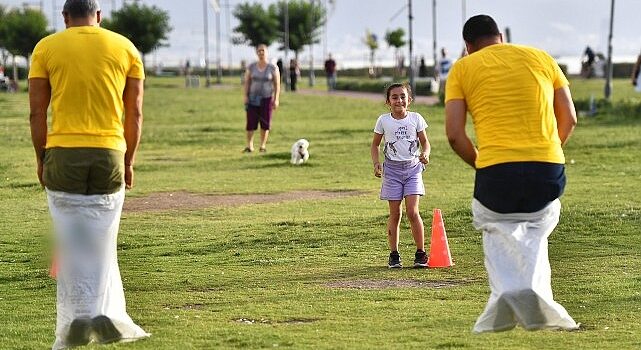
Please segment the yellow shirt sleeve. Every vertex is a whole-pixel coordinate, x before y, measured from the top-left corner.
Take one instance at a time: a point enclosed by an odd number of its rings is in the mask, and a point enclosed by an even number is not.
[[[31,59],[32,60],[30,65],[29,74],[28,78],[48,78],[49,75],[45,66],[44,59],[43,60],[44,53],[41,45],[36,45],[32,54]]]
[[[142,61],[139,52],[132,43],[132,47],[130,50],[132,60],[130,69],[128,73],[127,72],[127,77],[131,78],[140,79],[144,79],[145,77],[144,69]]]
[[[460,73],[460,65],[457,61],[453,66],[450,71],[446,82],[445,93],[445,102],[451,100],[460,99],[464,99],[464,95],[461,84]]]

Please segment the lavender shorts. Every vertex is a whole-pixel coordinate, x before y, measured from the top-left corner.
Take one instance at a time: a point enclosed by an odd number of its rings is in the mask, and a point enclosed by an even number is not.
[[[422,177],[422,172],[425,166],[417,160],[407,161],[393,161],[386,159],[383,164],[383,178],[381,190],[380,199],[385,200],[401,200],[409,195],[425,195],[425,190]]]

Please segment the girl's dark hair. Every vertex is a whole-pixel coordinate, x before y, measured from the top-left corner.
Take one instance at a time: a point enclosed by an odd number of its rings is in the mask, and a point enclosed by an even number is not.
[[[389,100],[390,94],[392,89],[402,87],[400,88],[405,88],[408,94],[408,100],[412,102],[412,91],[411,86],[407,83],[393,83],[388,86],[387,87],[385,91],[386,97],[386,104]]]

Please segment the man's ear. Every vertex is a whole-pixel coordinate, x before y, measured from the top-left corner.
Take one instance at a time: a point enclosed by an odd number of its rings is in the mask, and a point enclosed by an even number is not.
[[[97,24],[100,24],[101,20],[101,12],[99,9],[96,14],[96,20]]]

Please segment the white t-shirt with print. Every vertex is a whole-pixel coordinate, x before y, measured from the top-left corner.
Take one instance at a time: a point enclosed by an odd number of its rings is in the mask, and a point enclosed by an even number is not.
[[[419,113],[409,111],[403,119],[394,119],[390,112],[379,116],[374,129],[375,133],[383,135],[385,144],[383,152],[386,158],[395,161],[407,161],[412,160],[418,157],[420,153],[420,143],[417,133],[427,129],[427,124],[425,120]]]

